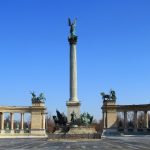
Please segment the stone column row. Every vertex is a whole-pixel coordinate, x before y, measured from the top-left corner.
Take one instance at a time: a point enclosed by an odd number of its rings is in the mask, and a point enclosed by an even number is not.
[[[10,127],[12,133],[14,129],[14,113],[10,113],[10,123],[11,121],[10,125],[11,123],[11,129]],[[1,130],[4,130],[4,112],[1,112]],[[24,128],[24,113],[21,113],[21,125],[20,129],[23,130]]]
[[[147,111],[144,111],[144,128],[148,128],[149,127],[148,120],[148,115]],[[138,127],[137,113],[137,111],[134,111],[134,130],[136,131]],[[127,111],[124,111],[124,128],[126,131],[127,127],[127,122],[128,124],[127,119]]]

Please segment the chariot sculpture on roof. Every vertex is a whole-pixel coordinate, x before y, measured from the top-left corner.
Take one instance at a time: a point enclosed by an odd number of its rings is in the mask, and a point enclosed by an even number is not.
[[[116,101],[117,97],[116,98],[116,94],[114,90],[110,90],[110,94],[105,94],[103,91],[101,94],[103,101],[110,100]]]
[[[33,92],[31,92],[32,98],[31,99],[32,103],[44,103],[46,99],[43,93],[39,93],[41,94],[39,96],[35,96],[37,95]]]

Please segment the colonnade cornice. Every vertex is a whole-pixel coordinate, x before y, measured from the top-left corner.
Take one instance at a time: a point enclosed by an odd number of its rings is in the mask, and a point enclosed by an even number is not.
[[[24,107],[20,106],[0,106],[0,112],[4,112],[15,113],[29,113],[27,112],[32,113],[30,112],[38,110],[39,112],[39,110],[43,111],[46,109],[42,107],[43,108],[28,106],[22,106]]]
[[[111,110],[116,109],[116,111],[124,112],[127,111],[150,111],[150,104],[142,104],[140,105],[103,105],[102,109],[105,110]]]

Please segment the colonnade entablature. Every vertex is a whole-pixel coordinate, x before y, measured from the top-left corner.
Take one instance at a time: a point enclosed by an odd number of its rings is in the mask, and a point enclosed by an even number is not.
[[[14,127],[15,123],[15,118],[14,118],[16,113],[19,114],[20,118],[18,122],[17,129],[17,133],[22,134],[26,134],[25,127],[25,114],[29,114],[30,116],[30,120],[29,118],[30,124],[29,126],[28,124],[28,134],[33,135],[44,135],[46,134],[45,129],[45,121],[46,109],[45,104],[46,103],[42,102],[34,103],[32,103],[32,106],[0,106],[0,129],[1,135],[6,134],[15,134],[16,132],[16,127]],[[5,115],[6,113],[9,117],[9,119],[5,120]]]

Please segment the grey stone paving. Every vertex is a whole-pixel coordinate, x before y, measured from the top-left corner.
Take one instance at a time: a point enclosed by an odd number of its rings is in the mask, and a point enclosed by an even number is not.
[[[65,140],[61,141],[53,141],[45,139],[0,139],[0,150],[17,150],[15,149],[24,150],[28,150],[26,149],[33,150],[76,150],[150,150],[150,136],[141,136],[139,137],[118,137],[104,138],[99,140],[93,141],[95,140],[89,141],[74,141],[76,140],[69,141]]]

